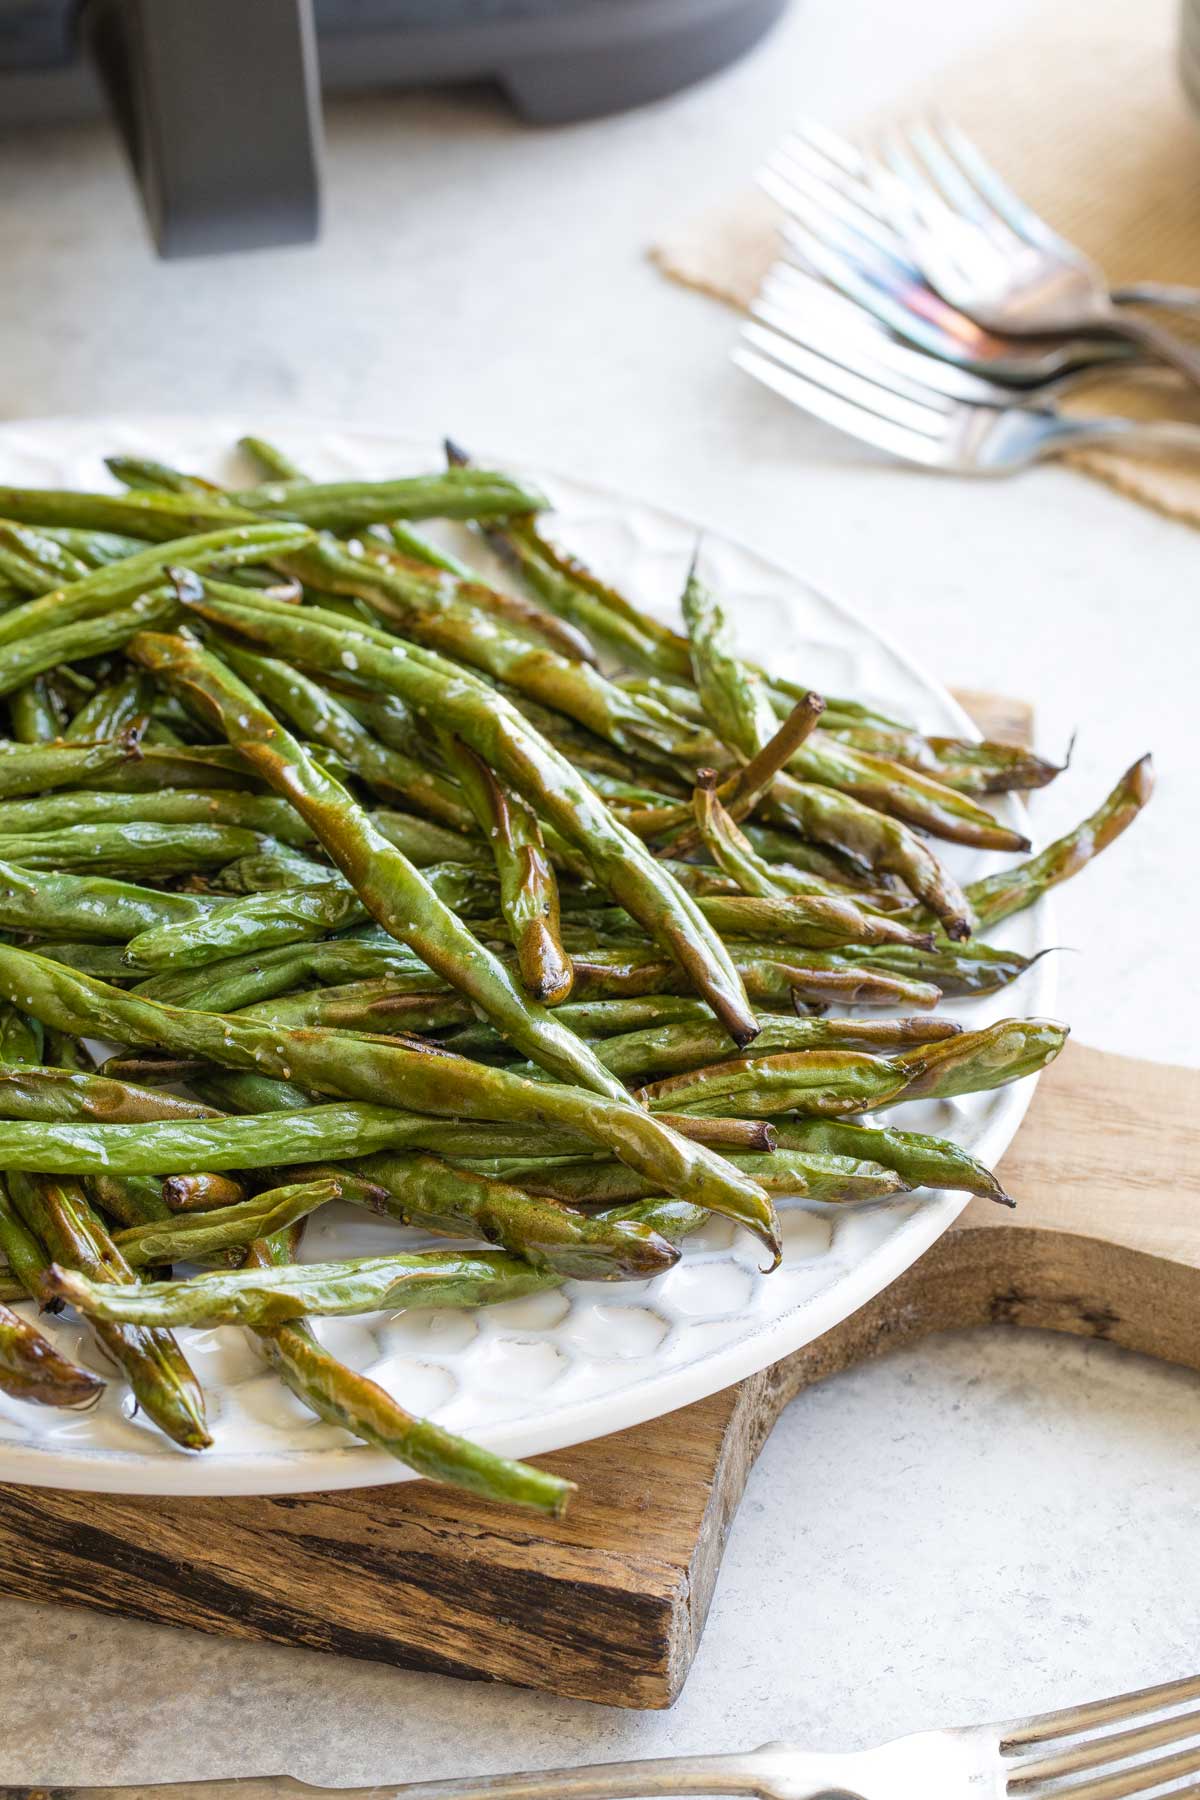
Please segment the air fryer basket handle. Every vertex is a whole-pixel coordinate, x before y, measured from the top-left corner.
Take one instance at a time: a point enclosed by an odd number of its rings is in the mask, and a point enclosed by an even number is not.
[[[317,234],[319,205],[320,110],[312,0],[83,0],[79,19],[81,38],[96,63],[141,188],[147,217],[161,256],[174,257],[310,241]]]

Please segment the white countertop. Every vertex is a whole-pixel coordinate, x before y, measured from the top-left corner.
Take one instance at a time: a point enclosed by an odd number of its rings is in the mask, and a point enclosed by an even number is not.
[[[1073,769],[1036,804],[1047,834],[1087,811],[1134,755],[1155,749],[1161,790],[1136,832],[1061,897],[1062,1012],[1085,1043],[1195,1065],[1195,979],[1176,947],[1200,884],[1195,717],[1197,537],[1075,474],[1050,469],[1005,485],[950,484],[897,468],[792,412],[729,367],[730,315],[661,281],[642,253],[666,221],[732,189],[798,108],[837,123],[874,106],[1000,17],[1000,8],[915,0],[901,10],[848,0],[805,0],[761,50],[718,80],[654,109],[552,135],[528,131],[480,96],[380,97],[331,110],[327,231],[319,249],[168,266],[151,261],[117,151],[98,128],[0,138],[0,335],[5,415],[244,409],[245,426],[289,408],[455,437],[639,492],[753,543],[854,603],[951,682],[1029,696],[1051,753],[1079,729]],[[530,1694],[1,1602],[0,1781],[116,1782],[281,1770],[332,1783],[438,1775],[677,1750],[731,1749],[780,1735],[846,1748],[923,1725],[1011,1714],[1193,1671],[1200,1645],[1191,1581],[1200,1498],[1200,1379],[1092,1344],[1000,1333],[942,1340],[828,1382],[792,1406],[751,1477],[701,1650],[684,1696],[670,1715],[629,1715]]]

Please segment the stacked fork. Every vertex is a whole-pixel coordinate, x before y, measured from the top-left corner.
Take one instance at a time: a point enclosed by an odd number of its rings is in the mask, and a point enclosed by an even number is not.
[[[733,357],[738,365],[793,403],[856,436],[909,461],[956,473],[1005,474],[1065,451],[1098,445],[1153,452],[1200,453],[1200,426],[1168,421],[1069,417],[1057,411],[1056,400],[1098,378],[1145,379],[1167,367],[1200,388],[1200,354],[1160,325],[1127,310],[1139,302],[1187,312],[1200,306],[1200,291],[1146,283],[1110,292],[1099,269],[1016,196],[963,133],[950,124],[920,123],[890,135],[878,156],[867,155],[815,124],[801,124],[772,154],[758,176],[763,189],[783,210],[783,255],[767,275]]]

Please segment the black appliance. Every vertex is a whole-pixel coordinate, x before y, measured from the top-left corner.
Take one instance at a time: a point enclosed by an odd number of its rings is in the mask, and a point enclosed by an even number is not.
[[[318,231],[321,92],[488,79],[498,84],[525,119],[553,125],[649,102],[708,75],[750,47],[782,11],[788,0],[0,0],[0,127],[83,116],[109,106],[128,150],[159,252],[174,256],[307,241]]]

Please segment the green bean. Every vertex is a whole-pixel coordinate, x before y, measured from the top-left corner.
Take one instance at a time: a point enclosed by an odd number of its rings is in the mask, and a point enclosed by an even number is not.
[[[731,822],[747,817],[768,794],[792,757],[815,728],[826,707],[822,697],[809,693],[793,710],[775,732],[748,761],[716,789],[716,796]],[[702,837],[694,811],[683,805],[657,807],[628,817],[629,826],[641,837],[657,836],[671,830],[670,850],[677,858],[690,852]]]
[[[270,478],[287,481],[305,479],[303,471],[280,449],[273,442],[249,433],[238,440],[238,449],[261,466],[262,471]]]
[[[710,761],[720,748],[708,731],[676,716],[658,702],[628,694],[588,664],[542,644],[534,645],[504,617],[479,604],[487,591],[420,568],[386,553],[361,547],[360,555],[325,537],[287,566],[307,583],[362,600],[393,629],[433,653],[453,659],[570,718],[622,750],[671,765]]]
[[[216,1210],[173,1216],[167,1221],[139,1224],[117,1233],[113,1241],[133,1269],[176,1262],[192,1262],[221,1250],[247,1247],[257,1239],[283,1229],[343,1195],[343,1184],[335,1178],[302,1181],[264,1191],[249,1199]]]
[[[688,673],[686,645],[679,656],[674,635],[648,617],[638,617],[614,590],[606,589],[578,563],[540,537],[531,520],[514,518],[484,529],[488,543],[552,611],[571,622],[616,660],[644,670]]]
[[[107,1171],[95,1171],[84,1179],[84,1187],[93,1204],[121,1226],[132,1227],[145,1223],[169,1221],[173,1214],[162,1193],[162,1182],[154,1176],[117,1175]]]
[[[584,1044],[556,1022],[551,1011],[524,997],[503,964],[471,934],[405,857],[386,841],[346,791],[315,764],[236,677],[216,659],[183,640],[142,635],[133,647],[133,654],[214,717],[252,767],[283,792],[310,825],[373,916],[395,937],[478,1005],[528,1055],[562,1079],[579,1082],[599,1093],[626,1098]]]
[[[26,639],[44,639],[47,635],[128,606],[163,580],[165,563],[198,571],[269,560],[310,540],[312,533],[300,526],[266,525],[251,517],[245,524],[219,517],[213,529],[186,536],[171,528],[169,547],[154,543],[115,563],[101,567],[85,577],[58,588],[0,617],[0,645],[11,645]],[[106,645],[87,646],[85,633],[81,655],[94,654]],[[128,503],[117,497],[102,496],[120,506]],[[3,495],[11,490],[0,489],[0,508]]]
[[[900,820],[889,818],[844,792],[788,778],[776,783],[773,799],[783,817],[800,833],[880,874],[900,877],[940,921],[949,938],[956,941],[969,936],[972,922],[969,904],[959,886],[917,836]]]
[[[240,858],[220,871],[212,883],[229,895],[251,895],[269,891],[334,884],[349,886],[335,869],[307,854],[300,854],[276,842],[248,857]]]
[[[734,964],[751,998],[766,1005],[814,1004],[936,1006],[941,990],[933,984],[866,968],[838,952],[794,952],[790,954],[771,946],[738,943],[734,948]],[[677,970],[654,950],[635,945],[589,950],[572,947],[576,998],[601,999],[676,991],[687,985]]]
[[[171,624],[179,611],[174,595],[160,589],[144,594],[125,607],[107,611],[102,618],[85,618],[76,623],[41,630],[18,641],[0,645],[0,694],[7,694],[29,682],[34,676],[73,659],[124,648],[138,630]],[[16,615],[12,613],[0,616],[0,627]]]
[[[562,944],[558,887],[536,816],[524,800],[506,789],[478,754],[452,734],[441,734],[440,741],[449,765],[457,777],[476,821],[491,848],[499,880],[499,900],[507,932],[513,946],[523,986],[536,999],[555,1007],[568,997],[574,979],[570,961]]]
[[[579,1155],[581,1147],[578,1133],[532,1125],[434,1119],[423,1121],[413,1117],[408,1148],[424,1149],[457,1159],[507,1155],[527,1157],[534,1153]],[[302,1110],[312,1104],[313,1097],[293,1083],[248,1073],[214,1070],[188,1078],[198,1094],[230,1111],[249,1114],[269,1114]],[[758,1153],[770,1149],[775,1128],[744,1121],[684,1119],[674,1122],[697,1142],[721,1141],[722,1150],[736,1149]]]
[[[6,1002],[0,1005],[0,1064],[40,1064],[43,1060],[44,1032],[40,1022],[31,1019],[17,1007]]]
[[[1080,871],[1132,823],[1152,795],[1154,778],[1151,758],[1147,755],[1132,765],[1098,809],[1075,829],[1017,868],[982,878],[968,888],[968,897],[982,925],[990,926],[1035,903],[1047,890]]]
[[[503,1252],[441,1250],[308,1264],[292,1268],[248,1269],[200,1275],[183,1282],[148,1283],[126,1288],[111,1287],[59,1266],[48,1277],[49,1290],[95,1320],[157,1327],[235,1323],[257,1327],[281,1324],[303,1316],[345,1316],[377,1311],[486,1306],[512,1300],[559,1284],[561,1278]]]
[[[741,830],[720,799],[713,771],[701,771],[691,799],[697,837],[719,870],[732,879],[747,896],[779,898],[787,894],[811,891],[811,882],[824,886],[822,878],[801,874],[793,878],[782,868],[772,866],[756,849],[751,841]]]
[[[307,676],[278,659],[262,657],[231,644],[224,648],[225,658],[235,673],[279,714],[312,742],[327,745],[335,751],[347,768],[385,799],[400,800],[459,832],[472,829],[473,817],[453,783],[436,771],[425,768],[411,756],[381,743],[344,704]]]
[[[142,538],[74,527],[44,526],[34,534],[32,527],[13,527],[14,534],[33,533],[39,543],[51,542],[92,570],[122,560],[146,548],[146,540]]]
[[[80,579],[89,573],[89,565],[62,543],[30,528],[0,520],[0,569],[28,595],[35,597],[62,584]]]
[[[277,482],[244,492],[204,496],[199,493],[83,493],[55,488],[0,488],[0,515],[34,526],[77,526],[89,531],[117,531],[162,544],[192,531],[220,531],[225,527],[258,524],[262,517],[301,518],[307,525],[344,532],[396,518],[485,518],[539,510],[545,503],[536,491],[484,470],[462,474],[452,471],[438,475],[413,475],[405,481]]]
[[[355,1173],[367,1183],[365,1202],[372,1210],[394,1216],[411,1225],[452,1236],[473,1235],[520,1256],[536,1269],[582,1280],[647,1279],[672,1267],[678,1255],[655,1233],[643,1227],[605,1225],[547,1198],[526,1193],[508,1181],[454,1166],[432,1154],[413,1152],[372,1156],[353,1165]]]
[[[844,852],[875,870],[899,875],[938,916],[951,938],[965,937],[970,931],[970,912],[959,887],[903,821],[887,816],[850,793],[794,778],[797,772],[815,771],[819,783],[829,775],[828,759],[813,759],[819,732],[804,744],[793,761],[792,772],[776,780],[771,798],[785,819],[805,836]],[[764,748],[774,734],[774,714],[764,680],[734,654],[726,621],[713,596],[699,582],[691,571],[683,601],[697,684],[706,710],[723,740],[749,758]]]
[[[220,488],[206,480],[184,474],[154,459],[121,455],[113,455],[105,458],[105,465],[117,480],[131,489],[196,494],[207,496],[221,493]]]
[[[126,946],[125,959],[139,969],[189,969],[274,946],[321,938],[327,933],[361,922],[368,916],[351,888],[327,884],[292,890],[278,890],[231,900],[212,908],[202,919],[164,925],[137,935]]]
[[[383,1097],[441,1117],[490,1119],[574,1131],[652,1176],[664,1190],[740,1219],[774,1246],[775,1222],[770,1202],[751,1180],[731,1170],[720,1158],[646,1114],[623,1097],[621,1101],[558,1084],[531,1083],[459,1057],[411,1050],[392,1041],[317,1030],[291,1031],[159,1005],[81,976],[12,946],[0,945],[0,993],[46,1024],[74,1032],[150,1044],[170,1051],[202,1055],[219,1064],[298,1080],[301,1085],[375,1102]],[[145,1133],[158,1127],[69,1128]],[[192,1157],[187,1167],[215,1167],[209,1156]],[[46,1141],[55,1128],[41,1125],[35,1129]],[[202,1122],[175,1130],[203,1131]]]
[[[733,1165],[753,1171],[756,1179],[776,1198],[802,1198],[827,1204],[851,1204],[889,1198],[908,1190],[898,1173],[870,1160],[793,1151],[768,1151],[755,1153],[729,1153]],[[496,1157],[459,1160],[459,1166],[517,1184],[525,1191],[558,1199],[572,1205],[605,1208],[655,1198],[649,1185],[638,1174],[611,1160],[585,1156],[533,1157]]]
[[[1067,1038],[1067,1028],[1050,1020],[1003,1020],[983,1029],[901,1052],[888,1059],[854,1051],[800,1050],[718,1064],[659,1080],[641,1088],[637,1096],[649,1107],[677,1111],[771,1117],[787,1111],[829,1116],[871,1110],[900,1101],[934,1098],[944,1099],[1003,1086],[1040,1070],[1058,1055]]]
[[[715,1114],[742,1113],[749,1117],[769,1117],[792,1111],[827,1116],[866,1111],[892,1103],[903,1096],[910,1079],[909,1070],[921,1066],[918,1056],[911,1062],[898,1058],[894,1061],[854,1050],[800,1050],[756,1058],[744,1058],[664,1078],[639,1089],[637,1097],[651,1109]]]
[[[178,745],[138,743],[135,755],[85,783],[91,789],[124,792],[152,792],[169,788],[235,788],[241,791],[256,788],[256,783],[235,752],[227,744],[182,743]]]
[[[944,995],[956,997],[994,993],[1017,980],[1049,950],[1044,950],[1030,957],[1019,952],[977,942],[955,945],[941,940],[932,950],[901,945],[870,946],[848,952],[861,967],[902,979],[929,982]]]
[[[114,877],[146,871],[159,878],[217,867],[258,850],[262,835],[239,827],[197,824],[177,825],[132,822],[118,825],[77,825],[57,831],[0,835],[0,858],[28,869],[60,873],[90,870]]]
[[[103,1390],[104,1383],[99,1376],[72,1363],[27,1320],[0,1301],[0,1392],[24,1402],[59,1407],[74,1407],[91,1404]]]
[[[797,778],[836,787],[865,804],[940,838],[981,849],[1017,850],[1029,848],[1029,840],[1020,832],[1002,825],[973,799],[920,771],[854,747],[819,731],[792,758],[790,768]]]
[[[277,481],[229,495],[227,503],[284,519],[298,519],[320,530],[349,532],[371,524],[434,518],[481,519],[540,511],[547,503],[533,486],[484,469],[450,470],[434,474],[374,482],[352,481],[317,484],[305,480]],[[0,512],[13,512],[5,503],[5,490],[0,489]]]
[[[818,1018],[760,1014],[760,1034],[753,1046],[753,1057],[784,1051],[828,1048],[882,1050],[926,1045],[958,1037],[962,1028],[952,1021],[930,1016],[893,1019]],[[610,1070],[624,1080],[679,1073],[737,1057],[739,1053],[725,1040],[712,1020],[656,1024],[609,1037],[597,1045],[597,1054]]]
[[[238,1012],[285,995],[307,981],[345,981],[387,974],[393,982],[421,992],[438,983],[431,971],[402,945],[365,941],[354,935],[324,942],[281,945],[192,969],[168,970],[139,983],[135,991],[139,997],[205,1013]]]
[[[894,909],[901,903],[893,897],[897,885],[894,878],[885,872],[878,874],[860,858],[800,837],[790,827],[745,821],[744,835],[758,854],[771,864],[778,878],[780,866],[788,877],[799,874],[815,877],[829,885],[821,891],[839,891],[850,888],[865,902],[880,907],[890,903]],[[784,790],[792,797],[795,783]]]
[[[808,1119],[776,1122],[779,1150],[870,1159],[896,1171],[910,1187],[957,1189],[1008,1205],[1014,1204],[991,1172],[954,1142],[935,1136],[841,1120]]]
[[[139,754],[137,745],[129,740],[88,746],[0,743],[0,798],[41,793],[48,789],[76,783],[84,784],[118,769]]]
[[[177,1117],[134,1124],[101,1124],[84,1121],[0,1121],[0,1170],[22,1168],[67,1174],[167,1175],[202,1170],[270,1168],[299,1161],[332,1160],[415,1144],[435,1149],[439,1134],[435,1120],[425,1115],[357,1102],[328,1103],[265,1118],[252,1114],[230,1117]]]
[[[1039,788],[1051,782],[1063,770],[1022,745],[925,735],[899,728],[840,726],[829,733],[852,748],[891,759],[935,777],[942,784],[963,793],[982,794]]]
[[[244,1114],[229,1118],[174,1117],[131,1124],[100,1124],[87,1121],[0,1121],[0,1169],[28,1166],[36,1170],[89,1175],[105,1171],[120,1175],[188,1173],[198,1168],[215,1171],[279,1166],[300,1159],[335,1159],[387,1149],[412,1148],[437,1151],[453,1141],[477,1149],[498,1134],[449,1125],[435,1116],[365,1103],[328,1103],[271,1115]],[[568,1127],[567,1148],[574,1147],[580,1132]],[[522,1149],[530,1141],[523,1135],[517,1142]],[[393,1051],[401,1046],[387,1039]]]
[[[213,904],[207,896],[167,892],[104,878],[30,869],[0,861],[0,928],[49,934],[70,931],[82,936],[124,941],[142,931],[170,923],[197,919]]]
[[[486,845],[479,840],[465,837],[436,824],[392,809],[381,809],[373,814],[373,823],[383,836],[420,868],[446,863],[464,863],[477,868],[490,868],[492,859]]]
[[[733,938],[777,942],[807,949],[880,946],[928,950],[933,944],[929,934],[915,933],[904,923],[865,909],[851,898],[820,895],[787,894],[778,898],[731,896],[699,896],[698,903],[705,916],[726,940]]]
[[[904,1091],[905,1101],[926,1098],[950,1099],[958,1095],[996,1088],[1040,1071],[1063,1050],[1069,1028],[1057,1022],[1036,1018],[1003,1020],[939,1044],[927,1044],[915,1052],[902,1052],[893,1061],[914,1071]]]
[[[237,1205],[247,1197],[243,1184],[224,1175],[210,1172],[201,1172],[185,1175],[173,1175],[162,1182],[162,1197],[171,1214],[201,1212]]]
[[[97,1293],[137,1293],[136,1279],[77,1182],[13,1171],[7,1178],[8,1191],[25,1225],[44,1247],[50,1260],[34,1291],[40,1296],[55,1296],[55,1275],[66,1272],[70,1279],[86,1280]],[[103,1347],[124,1373],[140,1406],[162,1431],[186,1449],[202,1449],[212,1441],[206,1428],[202,1393],[177,1343],[170,1332],[95,1318],[90,1321]]]
[[[86,743],[118,737],[138,721],[148,718],[154,698],[153,682],[142,671],[135,671],[98,689],[96,693],[73,717],[64,735],[67,742]]]
[[[15,1066],[0,1064],[0,1119],[53,1122],[67,1124],[77,1121],[105,1124],[124,1124],[155,1120],[211,1118],[217,1116],[212,1108],[170,1093],[67,1068]]]
[[[502,1458],[404,1411],[379,1385],[345,1367],[318,1345],[309,1327],[300,1319],[287,1324],[257,1328],[256,1334],[266,1356],[288,1388],[320,1417],[432,1478],[503,1503],[524,1505],[550,1516],[560,1516],[575,1490],[573,1485],[541,1469]],[[270,1268],[290,1260],[278,1237],[259,1241],[248,1254],[247,1267]]]
[[[43,1278],[49,1259],[42,1245],[14,1206],[8,1185],[0,1178],[0,1247],[6,1262],[5,1276],[15,1290],[14,1298],[36,1297],[43,1310],[60,1310],[43,1289]]]
[[[19,687],[11,695],[9,706],[11,728],[16,742],[21,745],[35,746],[51,744],[61,737],[66,725],[66,714],[53,684],[43,672]]]
[[[727,954],[688,895],[617,821],[571,765],[532,731],[516,709],[451,664],[398,640],[386,651],[364,632],[338,631],[304,620],[299,634],[290,628],[281,610],[270,612],[230,608],[206,601],[196,609],[243,634],[259,634],[304,662],[334,661],[348,653],[358,661],[362,675],[418,705],[436,709],[440,725],[455,732],[518,790],[542,818],[551,821],[587,858],[599,884],[643,924],[650,936],[670,951],[737,1040],[747,1042],[754,1032],[753,1015]]]
[[[312,842],[312,833],[286,801],[263,793],[220,789],[131,793],[80,790],[48,794],[37,798],[0,800],[0,837],[65,831],[80,825],[128,827],[153,824],[234,826],[298,846]]]

